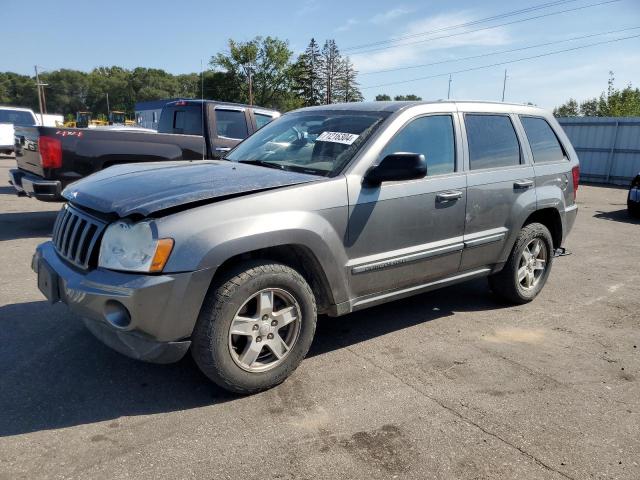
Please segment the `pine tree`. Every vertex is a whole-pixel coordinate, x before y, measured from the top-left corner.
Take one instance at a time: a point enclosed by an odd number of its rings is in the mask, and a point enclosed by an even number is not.
[[[356,79],[358,74],[348,56],[342,59],[340,72],[338,76],[336,94],[334,96],[338,101],[347,103],[350,102],[358,102],[363,100],[364,98],[359,88],[359,84]]]
[[[306,106],[318,105],[323,103],[322,86],[322,61],[323,61],[318,43],[317,43],[313,37],[304,52],[299,56],[297,61],[292,70],[294,89],[297,94],[303,101]]]
[[[342,62],[339,50],[334,40],[327,40],[324,45],[321,53],[322,63],[321,67],[323,88],[323,103],[330,104],[335,102],[335,91],[338,83],[341,70],[341,64]]]

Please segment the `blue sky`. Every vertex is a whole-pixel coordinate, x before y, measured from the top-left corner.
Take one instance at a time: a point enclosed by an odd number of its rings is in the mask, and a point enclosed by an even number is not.
[[[70,68],[86,70],[105,65],[158,67],[174,73],[199,71],[201,59],[206,63],[213,54],[224,49],[228,38],[243,40],[259,35],[271,35],[287,39],[295,52],[302,51],[312,35],[321,42],[334,37],[341,49],[407,35],[414,35],[546,3],[552,0],[498,1],[409,0],[397,2],[365,0],[347,1],[324,0],[219,2],[190,0],[174,1],[42,1],[31,2],[3,0],[3,17],[22,20],[4,23],[0,51],[0,70],[31,74],[35,63],[47,69]],[[627,28],[640,27],[640,0],[624,0],[529,21],[438,39],[431,38],[486,27],[595,3],[602,0],[575,0],[559,6],[426,36],[411,37],[413,44],[350,56],[362,74],[359,79],[366,98],[371,99],[378,93],[399,94],[414,93],[426,99],[447,98],[448,75],[376,88],[367,87],[441,74],[611,39],[640,34],[640,29],[471,60],[457,61],[426,67],[375,74],[364,74],[371,71],[456,59]],[[609,70],[614,70],[617,85],[621,87],[629,83],[640,86],[640,37],[623,41],[526,61],[453,75],[452,98],[490,100],[500,100],[504,68],[508,69],[506,101],[529,102],[551,109],[570,97],[581,99],[598,95],[606,86]]]

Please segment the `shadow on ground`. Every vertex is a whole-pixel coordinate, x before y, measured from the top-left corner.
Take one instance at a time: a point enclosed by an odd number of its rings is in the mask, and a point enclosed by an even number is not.
[[[636,224],[640,224],[640,219],[636,218],[630,216],[626,208],[621,210],[609,211],[598,211],[594,214],[594,218],[625,223]]]
[[[16,191],[13,186],[0,186],[0,194],[12,195],[16,195]]]
[[[0,306],[0,354],[0,392],[0,437],[116,419],[121,416],[132,416],[182,410],[229,401],[237,398],[212,385],[199,371],[189,355],[179,362],[171,365],[153,365],[129,359],[105,347],[85,329],[80,320],[60,304],[53,306],[43,301]],[[476,281],[384,305],[338,318],[320,317],[316,337],[309,356],[316,356],[435,319],[451,316],[454,312],[501,308],[489,293],[485,281]]]
[[[0,213],[0,241],[27,238],[47,237],[51,235],[58,211],[35,211],[31,212]]]

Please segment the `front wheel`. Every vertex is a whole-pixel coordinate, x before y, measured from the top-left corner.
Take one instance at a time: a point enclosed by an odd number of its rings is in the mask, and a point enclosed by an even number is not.
[[[539,223],[532,223],[522,228],[520,232],[510,255],[503,269],[499,272],[489,277],[489,283],[493,292],[502,298],[512,303],[521,304],[529,302],[535,298],[542,289],[549,275],[553,259],[553,244],[550,232],[545,226]]]
[[[284,381],[297,367],[308,352],[314,336],[317,316],[314,295],[304,278],[295,270],[285,265],[266,261],[257,261],[240,266],[211,288],[205,301],[192,336],[192,354],[199,368],[216,384],[235,393],[249,394],[270,388]]]

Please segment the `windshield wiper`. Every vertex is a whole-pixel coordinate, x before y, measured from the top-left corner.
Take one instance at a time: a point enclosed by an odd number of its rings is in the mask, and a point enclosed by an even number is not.
[[[238,160],[238,163],[245,163],[253,165],[261,166],[269,168],[273,168],[281,170],[287,170],[284,165],[279,165],[274,163],[260,160]]]

